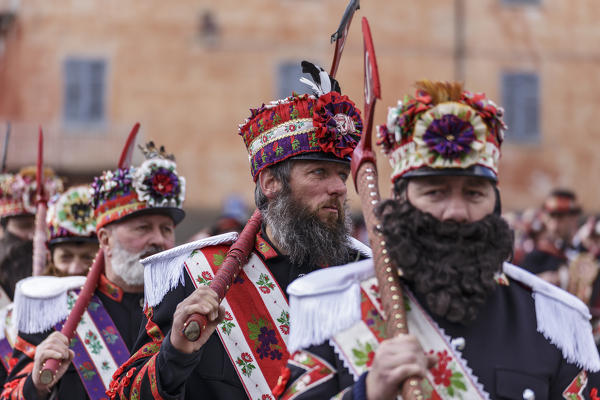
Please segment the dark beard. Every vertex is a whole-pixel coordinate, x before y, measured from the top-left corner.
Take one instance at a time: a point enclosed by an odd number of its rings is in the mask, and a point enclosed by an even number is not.
[[[471,223],[460,223],[453,221],[440,221],[428,213],[424,213],[407,202],[401,203],[392,199],[381,204],[378,210],[383,228],[382,232],[388,245],[388,250],[396,264],[403,272],[403,280],[407,281],[408,286],[424,299],[428,308],[433,314],[444,318],[451,322],[466,324],[474,320],[488,297],[497,287],[493,276],[502,270],[502,263],[511,257],[513,246],[513,233],[506,222],[499,215],[491,214],[479,221]]]
[[[262,211],[264,221],[270,227],[274,240],[278,243],[280,251],[288,256],[293,265],[324,266],[341,265],[350,261],[349,235],[351,223],[345,204],[340,204],[338,208],[338,219],[330,223],[322,222],[318,216],[294,198],[288,189],[283,189],[277,197],[269,202],[266,209]]]

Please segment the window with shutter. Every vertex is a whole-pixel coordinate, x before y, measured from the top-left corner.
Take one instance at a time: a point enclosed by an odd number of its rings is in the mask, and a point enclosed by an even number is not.
[[[541,4],[541,0],[501,0],[501,3],[505,5],[539,5]]]
[[[106,106],[105,102],[106,82],[106,61],[101,59],[89,59],[72,57],[65,60],[63,69],[64,77],[64,105],[63,109],[64,115],[64,120],[67,125],[87,126],[103,124],[105,121],[105,114]]]
[[[506,139],[510,141],[536,144],[540,142],[540,99],[539,78],[537,73],[521,72],[504,72],[502,75],[502,105],[505,111],[504,120],[508,127],[506,134]]]

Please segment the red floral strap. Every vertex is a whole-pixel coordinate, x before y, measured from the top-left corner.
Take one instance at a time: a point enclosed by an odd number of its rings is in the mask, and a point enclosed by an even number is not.
[[[158,326],[152,321],[153,311],[152,307],[145,310],[148,321],[145,328],[147,333],[153,341],[144,345],[129,358],[129,360],[119,367],[115,372],[109,388],[106,393],[112,400],[116,399],[118,395],[121,399],[125,399],[124,389],[129,386],[131,379],[136,368],[132,368],[121,378],[119,378],[132,364],[143,358],[150,357],[154,360],[156,355],[159,351],[164,336]],[[148,364],[146,364],[137,376],[134,382],[134,386],[137,381],[137,377],[140,376],[140,383]],[[131,398],[135,398],[133,387],[130,394]],[[138,388],[138,395],[139,393],[139,386]]]
[[[571,382],[568,386],[563,393],[563,398],[569,400],[581,400],[585,399],[583,392],[587,385],[588,381],[588,377],[586,371],[582,370]]]
[[[24,400],[25,398],[23,392],[24,385],[27,379],[33,368],[33,362],[31,362],[22,370],[20,375],[14,379],[6,382],[1,395],[2,399],[19,400]]]
[[[17,350],[21,352],[31,359],[33,360],[33,359],[35,355],[36,346],[33,345],[28,342],[19,336],[18,335],[14,346],[14,348]]]

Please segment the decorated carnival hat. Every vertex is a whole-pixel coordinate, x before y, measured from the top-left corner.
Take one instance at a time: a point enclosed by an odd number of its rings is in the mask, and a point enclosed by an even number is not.
[[[543,206],[543,210],[547,213],[553,216],[570,215],[579,215],[582,211],[582,207],[577,201],[575,193],[569,190],[561,189],[554,189],[545,200]]]
[[[96,242],[97,240],[95,229],[96,225],[96,221],[94,217],[94,211],[90,202],[90,187],[84,185],[71,188],[59,195],[55,196],[49,201],[46,220],[49,231],[49,238],[47,243],[49,247],[60,243],[71,242]]]
[[[92,204],[96,221],[96,230],[106,225],[126,218],[143,214],[164,214],[170,216],[176,225],[183,220],[185,213],[182,208],[185,195],[185,179],[177,174],[174,156],[166,153],[164,147],[157,148],[152,141],[144,147],[139,146],[147,159],[138,167],[120,168],[114,171],[105,171],[100,177],[96,177],[92,185]]]
[[[339,84],[321,68],[307,62],[302,61],[303,72],[311,74],[314,83],[303,77],[301,81],[313,87],[314,95],[299,95],[295,94],[285,99],[274,101],[257,109],[251,109],[251,115],[239,129],[239,133],[243,138],[248,151],[251,165],[251,173],[255,181],[263,169],[290,158],[299,159],[313,159],[349,163],[354,149],[360,139],[363,127],[360,112],[348,97],[340,93]]]
[[[502,121],[503,110],[497,106],[483,94],[473,94],[462,89],[462,85],[458,83],[419,81],[415,98],[407,96],[395,106],[389,108],[387,124],[378,126],[378,142],[388,156],[393,169],[392,176],[393,182],[400,178],[431,175],[474,175],[497,181],[500,147],[503,140],[503,130],[507,128]]]
[[[0,218],[24,215],[34,215],[36,212],[36,190],[37,186],[36,177],[36,168],[32,166],[23,168],[16,174],[0,174]],[[61,179],[57,177],[52,169],[46,168],[43,174],[44,193],[47,198],[51,197],[63,191],[63,184]]]

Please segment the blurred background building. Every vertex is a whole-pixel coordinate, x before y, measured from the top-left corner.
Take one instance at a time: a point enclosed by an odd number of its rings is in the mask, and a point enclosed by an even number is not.
[[[235,193],[253,205],[253,188],[246,151],[236,129],[249,115],[248,109],[304,89],[297,79],[300,74],[299,62],[304,58],[329,68],[334,50],[328,38],[336,30],[347,0],[181,0],[168,2],[160,0],[0,0],[0,122],[11,121],[13,129],[8,156],[9,171],[35,162],[37,126],[41,123],[45,132],[45,162],[75,183],[88,181],[101,170],[115,167],[127,134],[137,120],[143,125],[138,143],[152,139],[176,155],[179,170],[187,179],[187,218],[178,232],[181,241],[213,220],[221,213],[226,198]],[[412,93],[415,79],[463,80],[469,89],[485,92],[504,107],[508,126],[503,154],[500,180],[506,210],[538,205],[554,185],[575,189],[586,211],[600,211],[600,186],[594,181],[600,169],[600,129],[594,121],[600,109],[600,3],[596,0],[428,0],[413,1],[364,0],[354,19],[338,74],[343,91],[363,107],[363,51],[360,17],[369,17],[377,55],[383,95],[376,111],[376,122],[383,123],[389,106],[405,93]],[[383,156],[379,157],[382,193],[388,193],[390,171]],[[358,200],[350,184],[352,209],[359,210]]]

